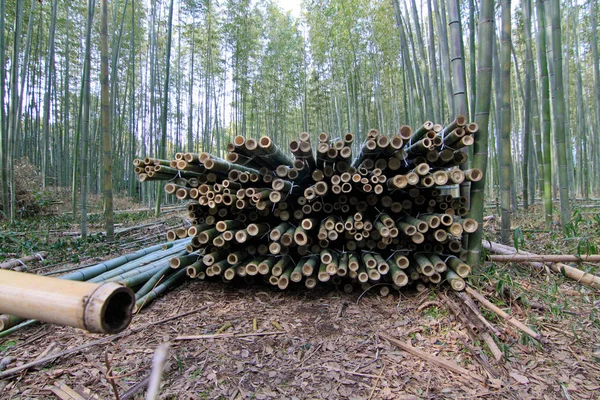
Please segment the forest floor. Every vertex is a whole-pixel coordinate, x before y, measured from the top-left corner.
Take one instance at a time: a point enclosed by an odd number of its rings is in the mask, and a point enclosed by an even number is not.
[[[0,398],[56,398],[53,389],[66,385],[91,399],[130,398],[126,392],[149,375],[154,351],[161,343],[172,342],[160,392],[161,398],[194,399],[340,399],[423,399],[446,398],[469,399],[600,399],[600,292],[544,270],[531,269],[528,265],[487,263],[470,278],[471,285],[491,301],[543,335],[546,343],[540,344],[512,328],[494,314],[482,311],[485,317],[504,332],[504,339],[496,341],[504,356],[496,362],[486,346],[468,335],[467,329],[455,317],[440,298],[454,295],[445,288],[429,288],[424,292],[393,292],[387,297],[359,291],[349,294],[334,288],[308,291],[297,288],[280,293],[264,286],[236,287],[219,282],[189,281],[160,298],[134,318],[125,335],[0,381]],[[182,219],[175,209],[154,219],[149,212],[125,212],[115,215],[121,231],[115,244],[108,246],[100,234],[84,240],[77,237],[78,228],[64,215],[29,221],[8,231],[2,226],[3,257],[24,251],[49,251],[48,259],[32,267],[43,273],[110,258],[156,242],[167,227],[181,225]],[[514,215],[515,245],[539,254],[562,254],[593,253],[600,249],[600,203],[578,203],[568,235],[545,228],[540,207]],[[14,358],[8,368],[37,359],[42,353],[63,351],[103,338],[77,329],[46,324],[31,326],[0,340],[0,359]],[[378,333],[386,333],[428,353],[456,363],[470,372],[461,376],[408,353],[380,338]],[[260,335],[232,338],[174,340],[177,336],[212,334],[228,323],[233,325],[225,333]],[[496,220],[489,221],[485,229],[490,239],[496,239]],[[90,231],[101,232],[100,218],[92,216]],[[598,265],[583,263],[581,267],[598,274]],[[132,398],[144,398],[142,390]],[[254,318],[258,329],[253,329]]]

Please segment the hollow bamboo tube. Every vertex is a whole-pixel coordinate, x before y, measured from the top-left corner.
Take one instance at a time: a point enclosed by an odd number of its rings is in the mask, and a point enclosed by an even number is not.
[[[468,233],[472,233],[476,231],[478,229],[478,225],[477,221],[471,218],[466,218],[466,219],[461,220],[464,231]],[[600,257],[599,255],[596,261],[600,261]]]
[[[375,255],[374,256],[377,262],[377,268],[378,272],[382,275],[386,275],[389,271],[390,269],[390,265],[379,253],[375,253]]]
[[[188,255],[180,255],[182,256],[172,258],[169,263],[170,267],[174,269],[185,267],[194,263],[201,257],[199,254],[190,254]]]
[[[441,273],[445,271],[446,271],[447,267],[446,263],[436,254],[430,253],[427,256],[433,265],[436,272]]]
[[[207,267],[204,263],[203,264],[201,259],[198,259],[197,261],[192,264],[187,266],[186,269],[186,274],[191,278],[195,278],[199,277],[204,274],[204,273],[207,268]]]
[[[303,276],[302,271],[302,264],[300,263],[294,267],[289,277],[291,281],[296,283],[301,282]]]
[[[453,290],[457,291],[461,291],[465,289],[466,285],[465,281],[452,270],[453,269],[448,269],[445,273],[445,278],[451,286]]]
[[[369,276],[366,269],[361,265],[357,271],[357,277],[359,281],[359,282],[364,283],[368,282],[369,278]]]
[[[273,257],[267,257],[259,263],[258,264],[258,272],[259,274],[264,276],[269,274],[275,264],[276,264],[277,258]]]
[[[446,261],[446,265],[451,269],[457,273],[461,278],[464,278],[468,276],[471,271],[471,267],[465,263],[463,262],[458,258],[454,256],[449,256]]]
[[[367,272],[369,280],[376,282],[378,282],[381,278],[381,274],[375,269],[368,269]]]
[[[482,171],[476,168],[472,169],[471,169],[464,171],[465,177],[465,179],[474,182],[480,181],[483,177],[483,175]]]
[[[437,171],[432,174],[435,184],[439,186],[446,185],[448,181],[448,176],[446,172],[444,171]]]
[[[430,121],[425,121],[422,126],[417,129],[409,138],[410,143],[414,143],[421,139],[424,136],[434,127],[434,123]]]
[[[429,282],[433,283],[434,284],[438,284],[441,282],[442,278],[440,273],[436,271],[429,277]]]
[[[113,282],[101,284],[96,284],[52,278],[4,270],[0,270],[0,313],[5,313],[21,317],[80,328],[96,333],[113,333],[120,332],[128,326],[131,320],[134,301],[134,295],[132,291],[124,286]]]
[[[417,232],[417,228],[413,225],[403,221],[399,221],[396,223],[396,227],[407,236],[412,236],[416,234]]]
[[[462,224],[461,224],[457,222],[453,222],[447,229],[448,232],[452,235],[456,237],[462,235],[464,229]]]
[[[294,242],[300,246],[306,245],[308,242],[308,236],[305,229],[301,226],[298,226],[294,231],[293,238]]]
[[[254,276],[258,274],[259,272],[259,264],[264,261],[264,257],[259,257],[254,259],[253,259],[246,263],[246,274],[250,276]]]
[[[321,262],[318,271],[317,277],[320,282],[326,282],[330,280],[331,279],[331,275],[327,272],[327,264]]]
[[[415,227],[418,232],[425,233],[429,230],[429,226],[427,222],[413,217],[411,216],[407,216],[402,218],[403,221]]]
[[[455,184],[462,184],[465,179],[465,174],[462,170],[458,169],[451,169],[453,170],[447,172],[448,176],[449,179]]]
[[[377,267],[377,261],[373,255],[373,254],[367,252],[363,252],[362,255],[362,259],[365,266],[369,269],[373,269]]]
[[[4,334],[4,331],[15,326],[19,324],[25,320],[25,318],[18,317],[13,315],[6,314],[2,314],[1,316],[0,314],[0,332]]]
[[[413,255],[414,259],[417,264],[421,269],[421,273],[426,276],[431,276],[435,271],[435,269],[433,265],[427,256],[423,254],[419,253]]]

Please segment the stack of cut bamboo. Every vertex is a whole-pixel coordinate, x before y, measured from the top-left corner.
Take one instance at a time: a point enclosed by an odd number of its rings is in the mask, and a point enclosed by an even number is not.
[[[467,124],[463,115],[447,126],[426,122],[414,132],[407,126],[402,126],[396,135],[383,135],[374,129],[369,132],[357,155],[352,158],[354,135],[349,133],[336,140],[329,140],[327,134],[321,132],[314,146],[308,133],[300,133],[298,139],[290,142],[291,158],[268,137],[257,139],[238,136],[229,144],[226,158],[222,159],[206,153],[177,153],[173,161],[152,159],[134,160],[139,181],[166,180],[165,191],[189,202],[188,211],[192,226],[168,232],[168,240],[191,237],[186,254],[172,259],[171,267],[186,269],[188,276],[199,279],[218,276],[225,281],[243,279],[249,282],[259,278],[283,290],[291,284],[302,284],[311,289],[319,282],[330,282],[337,285],[387,283],[398,288],[411,284],[423,291],[425,283],[439,284],[446,281],[456,290],[463,290],[470,267],[464,263],[466,253],[462,246],[462,235],[477,230],[478,223],[468,217],[469,199],[459,195],[461,187],[483,178],[481,171],[474,169],[464,171],[458,168],[469,158],[462,148],[472,144],[477,130],[476,123]]]

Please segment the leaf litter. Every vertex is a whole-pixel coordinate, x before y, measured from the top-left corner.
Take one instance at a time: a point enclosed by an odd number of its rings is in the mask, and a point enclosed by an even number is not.
[[[526,265],[487,264],[472,279],[473,285],[490,300],[543,335],[547,342],[541,345],[523,336],[493,314],[482,313],[507,336],[496,341],[504,356],[496,363],[485,344],[469,336],[467,329],[440,300],[437,289],[384,297],[369,293],[356,302],[360,291],[348,294],[336,289],[272,291],[264,286],[234,287],[216,282],[190,281],[155,301],[152,306],[135,317],[131,327],[132,333],[107,344],[91,347],[82,352],[58,359],[39,370],[29,370],[9,379],[0,380],[0,398],[27,398],[56,399],[56,387],[76,388],[90,398],[116,398],[109,380],[104,354],[110,359],[111,375],[121,396],[149,375],[154,350],[165,341],[172,341],[169,360],[165,368],[160,393],[161,398],[196,399],[369,399],[418,399],[453,398],[520,399],[597,398],[600,388],[600,296],[597,292],[557,275],[529,269]],[[75,329],[44,324],[30,327],[0,341],[0,359],[13,358],[9,368],[34,360],[52,344],[59,349],[73,348],[102,337]],[[487,378],[483,382],[456,374],[408,353],[378,337],[380,332],[405,342],[425,353],[452,362],[473,374]],[[233,326],[224,333],[241,334],[275,331],[278,324],[286,334],[174,341],[177,336],[214,334],[228,322]],[[534,252],[547,253],[551,234],[546,232],[527,233],[525,247]],[[207,306],[207,309],[137,331],[136,327]],[[556,244],[554,251],[568,251],[572,243],[565,241]],[[492,379],[481,360],[485,360],[500,377]],[[522,225],[536,230],[536,224],[522,217]],[[144,398],[144,391],[140,390],[130,398]],[[258,329],[253,331],[254,318]]]

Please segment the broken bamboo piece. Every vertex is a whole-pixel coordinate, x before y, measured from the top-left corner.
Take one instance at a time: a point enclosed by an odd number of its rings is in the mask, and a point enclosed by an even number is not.
[[[491,311],[495,313],[499,316],[504,319],[510,324],[519,329],[527,335],[541,343],[544,341],[543,337],[521,322],[517,320],[485,298],[485,297],[471,287],[467,286],[464,291],[470,295]]]
[[[379,337],[387,341],[414,356],[416,356],[437,366],[452,372],[464,378],[471,378],[485,384],[485,378],[462,367],[451,361],[427,353],[414,347],[407,342],[404,342],[384,333],[378,333]]]

